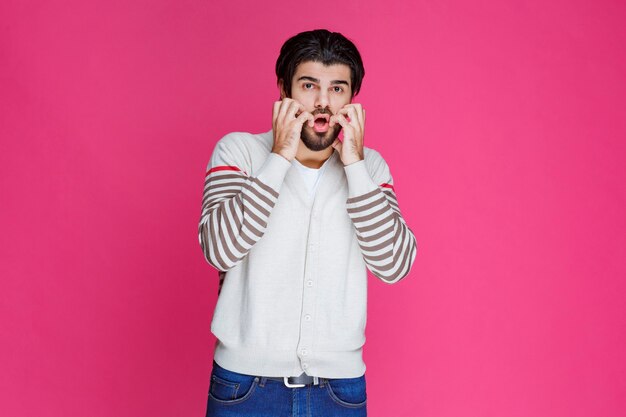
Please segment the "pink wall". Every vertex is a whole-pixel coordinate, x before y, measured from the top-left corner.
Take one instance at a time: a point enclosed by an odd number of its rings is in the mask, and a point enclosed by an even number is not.
[[[208,329],[217,294],[217,273],[204,261],[196,236],[205,168],[215,141],[228,131],[269,131],[272,102],[278,97],[272,68],[283,40],[299,31],[324,27],[347,34],[362,51],[367,71],[360,100],[369,115],[364,144],[379,150],[390,164],[403,214],[416,235],[420,249],[411,275],[392,287],[371,276],[366,352],[370,416],[482,417],[487,416],[616,416],[626,414],[626,245],[625,140],[626,8],[621,1],[561,1],[487,2],[435,1],[313,3],[232,1],[73,1],[3,1],[0,7],[0,416],[204,416],[214,337]]]

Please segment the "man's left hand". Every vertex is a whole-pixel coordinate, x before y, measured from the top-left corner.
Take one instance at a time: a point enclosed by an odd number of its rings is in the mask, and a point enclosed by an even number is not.
[[[342,127],[343,133],[343,142],[337,138],[331,146],[339,152],[341,160],[345,166],[364,159],[363,144],[365,117],[365,111],[359,103],[348,103],[334,115],[330,117],[330,127],[334,126],[335,123],[339,123]]]

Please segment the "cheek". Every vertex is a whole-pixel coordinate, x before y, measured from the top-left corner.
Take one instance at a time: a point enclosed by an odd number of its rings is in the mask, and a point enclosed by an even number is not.
[[[313,105],[309,103],[309,99],[308,101],[305,95],[294,93],[290,97],[295,100],[304,105],[305,109],[307,109],[307,111],[311,111],[313,107]]]
[[[338,98],[330,103],[330,108],[334,115],[336,113],[345,106],[345,105],[350,103],[350,100],[340,99]]]

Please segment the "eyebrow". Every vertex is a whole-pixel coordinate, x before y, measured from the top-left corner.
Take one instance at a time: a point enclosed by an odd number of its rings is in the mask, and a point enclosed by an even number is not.
[[[320,80],[313,77],[307,76],[302,76],[297,79],[297,83],[298,82],[302,80],[306,80],[320,84]],[[330,81],[331,85],[344,84],[347,86],[349,86],[348,82],[344,80],[334,80]]]

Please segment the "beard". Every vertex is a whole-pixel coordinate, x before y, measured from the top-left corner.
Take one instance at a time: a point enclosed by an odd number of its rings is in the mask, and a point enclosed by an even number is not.
[[[338,123],[331,127],[325,132],[317,132],[305,122],[303,125],[301,132],[301,139],[307,148],[313,151],[319,151],[324,150],[332,144],[338,136],[341,130],[342,126]]]

